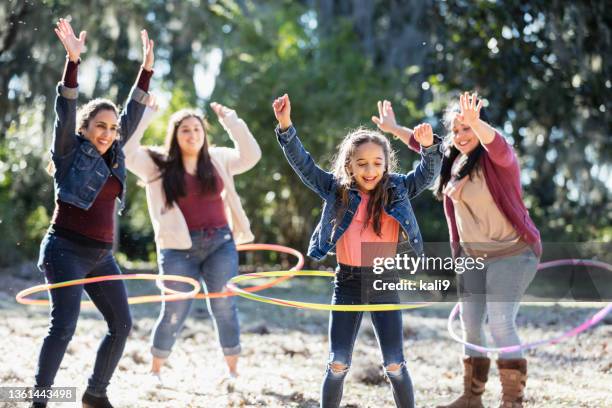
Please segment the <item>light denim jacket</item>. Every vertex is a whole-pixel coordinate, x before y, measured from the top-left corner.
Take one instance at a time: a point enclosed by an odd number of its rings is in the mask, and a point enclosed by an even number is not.
[[[317,193],[324,201],[322,216],[311,237],[307,255],[316,260],[322,260],[329,252],[333,251],[338,241],[350,224],[361,200],[359,192],[356,188],[350,188],[349,193],[348,207],[334,230],[334,221],[338,212],[338,206],[341,202],[338,195],[338,182],[332,173],[325,171],[315,164],[310,154],[306,151],[298,137],[295,127],[291,126],[284,133],[277,127],[275,131],[278,140],[289,163],[296,172],[304,184]],[[415,197],[431,185],[440,172],[442,156],[439,142],[427,148],[421,148],[421,161],[416,169],[407,174],[390,173],[388,185],[390,201],[385,207],[386,213],[397,220],[407,236],[412,249],[419,255],[423,253],[423,243],[418,225],[409,200]]]
[[[54,176],[54,188],[57,199],[85,210],[90,208],[111,174],[121,183],[122,191],[120,199],[122,211],[125,205],[125,180],[126,176],[125,157],[122,148],[133,133],[141,119],[145,109],[148,96],[146,92],[136,87],[132,88],[128,101],[119,118],[119,138],[110,146],[111,162],[110,169],[93,144],[88,140],[76,133],[76,117],[78,88],[68,88],[59,82],[55,104],[56,119],[54,126],[54,135],[51,149],[52,159],[56,170]]]

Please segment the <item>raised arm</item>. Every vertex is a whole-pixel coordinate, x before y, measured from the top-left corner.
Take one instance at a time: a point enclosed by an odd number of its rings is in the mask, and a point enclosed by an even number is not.
[[[150,80],[153,74],[154,54],[154,41],[149,39],[147,31],[143,29],[141,32],[141,36],[143,55],[143,62],[141,67],[135,84],[131,91],[126,104],[120,116],[121,142],[123,146],[132,136],[138,125],[142,117],[149,98],[148,92]]]
[[[141,145],[141,140],[146,130],[155,117],[159,109],[158,105],[154,96],[150,95],[147,107],[131,138],[127,141],[123,147],[123,151],[125,155],[126,168],[147,183],[158,177],[159,169],[150,156],[148,148]]]
[[[287,94],[281,97],[276,99],[273,104],[273,108],[275,116],[278,121],[278,125],[275,130],[276,136],[289,163],[305,185],[310,188],[318,194],[324,199],[328,199],[334,188],[334,176],[330,173],[323,170],[316,164],[309,153],[305,149],[297,136],[297,132],[291,121],[290,114],[291,107],[289,98]]]
[[[431,125],[427,124],[421,124],[415,127],[413,134],[414,140],[419,143],[421,159],[419,164],[416,169],[402,176],[404,182],[410,199],[415,197],[431,185],[440,172],[441,167],[442,155],[439,142],[434,143],[434,137]]]
[[[480,111],[482,107],[482,100],[479,100],[476,93],[470,95],[466,92],[460,96],[460,112],[457,117],[461,122],[471,127],[474,133],[482,145],[489,154],[489,156],[494,163],[500,166],[507,167],[516,163],[516,156],[512,148],[498,132],[491,126],[480,118]]]
[[[66,50],[67,58],[63,76],[63,81],[57,85],[57,96],[55,102],[55,110],[56,116],[54,126],[54,134],[52,146],[52,157],[62,157],[69,153],[73,148],[76,142],[76,116],[78,89],[77,74],[80,55],[84,47],[86,36],[86,31],[81,31],[77,39],[69,22],[64,19],[59,19],[54,31]]]
[[[378,127],[381,131],[393,134],[393,135],[399,139],[412,150],[418,153],[420,152],[420,145],[414,138],[414,131],[407,127],[401,126],[397,123],[395,114],[391,102],[387,100],[377,102],[379,116],[372,116],[372,120]]]
[[[229,157],[228,165],[231,174],[238,174],[246,172],[256,165],[262,155],[261,149],[245,122],[237,116],[235,111],[214,101],[210,106],[216,114],[220,122],[232,140],[234,147],[227,149]]]

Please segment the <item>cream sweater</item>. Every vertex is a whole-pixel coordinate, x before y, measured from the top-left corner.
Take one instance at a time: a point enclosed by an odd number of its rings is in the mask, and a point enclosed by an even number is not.
[[[166,208],[166,202],[159,170],[151,158],[146,148],[140,145],[144,132],[154,118],[156,112],[147,107],[142,119],[133,135],[123,148],[126,158],[126,167],[140,178],[145,184],[147,204],[155,235],[155,239],[158,249],[190,249],[192,244],[187,224],[183,215],[176,203],[170,209]],[[253,241],[254,237],[250,229],[250,224],[242,206],[234,185],[233,176],[245,172],[254,167],[261,157],[261,149],[243,120],[238,118],[233,110],[220,121],[234,143],[234,148],[222,147],[210,147],[209,151],[211,159],[219,175],[223,181],[224,189],[221,193],[227,219],[237,245]]]

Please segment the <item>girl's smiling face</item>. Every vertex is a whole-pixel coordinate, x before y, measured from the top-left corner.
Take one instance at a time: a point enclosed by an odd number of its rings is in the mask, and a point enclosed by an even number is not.
[[[367,142],[356,148],[348,166],[348,171],[353,177],[358,187],[362,192],[367,193],[373,190],[381,180],[384,174],[386,166],[385,159],[385,155],[382,146],[372,142]]]
[[[456,148],[463,154],[468,154],[477,147],[480,142],[479,141],[471,127],[463,123],[456,117],[452,120],[452,142],[455,148]]]

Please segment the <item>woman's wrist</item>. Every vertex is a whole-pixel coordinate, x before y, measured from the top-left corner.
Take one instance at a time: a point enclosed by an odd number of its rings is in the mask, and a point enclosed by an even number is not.
[[[141,66],[141,70],[139,72],[137,80],[137,87],[141,89],[146,92],[148,92],[151,78],[153,74],[153,70],[148,70],[143,66]]]
[[[405,136],[403,137],[410,136],[410,129],[404,127],[399,125],[395,125],[391,130],[391,134],[393,134],[395,136],[400,137]]]
[[[466,126],[467,125],[472,129],[479,124],[481,120],[478,118],[475,119],[469,122],[466,122]]]
[[[73,61],[68,58],[65,64],[64,71],[62,77],[63,85],[69,88],[78,88],[78,71],[79,59]]]
[[[397,124],[390,133],[391,133],[396,137],[402,140],[408,140],[412,134],[413,132],[409,128],[398,125]]]

